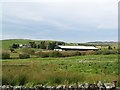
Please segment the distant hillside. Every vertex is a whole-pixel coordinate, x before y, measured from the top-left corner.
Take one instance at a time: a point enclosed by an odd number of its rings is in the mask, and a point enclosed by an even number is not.
[[[52,41],[52,40],[7,39],[7,40],[0,40],[0,42],[2,42],[2,44],[0,45],[0,47],[2,47],[2,49],[5,49],[5,50],[9,49],[9,48],[12,44],[29,44],[29,42],[35,42],[38,43],[42,41],[46,41],[46,42],[61,42],[61,41]],[[2,45],[2,46],[1,46]]]
[[[9,46],[13,44],[13,43],[22,44],[26,44],[30,42],[31,41],[33,40],[21,39],[9,39],[7,40],[0,40],[2,43],[2,49],[9,49]]]
[[[98,41],[94,42],[86,42],[89,44],[102,45],[112,45],[117,46],[118,44],[118,42],[112,42],[114,41],[106,42],[108,41],[103,42],[101,41]]]

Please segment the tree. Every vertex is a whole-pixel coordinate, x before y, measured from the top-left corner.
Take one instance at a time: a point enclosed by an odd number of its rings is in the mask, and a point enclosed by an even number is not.
[[[32,49],[33,48],[37,48],[37,46],[35,42],[29,42],[29,43]]]
[[[113,48],[110,46],[108,46],[109,51],[111,49]]]
[[[2,52],[2,56],[1,54],[2,58],[3,59],[10,59],[10,54],[7,52]]]
[[[46,41],[41,41],[40,44],[40,48],[42,49],[46,49],[45,42]]]
[[[56,46],[56,42],[51,42],[50,44],[49,42],[48,48],[49,50],[53,50]]]
[[[10,48],[10,51],[13,52],[15,51],[14,48]]]
[[[19,44],[13,44],[12,47],[13,48],[15,49],[19,47]]]
[[[37,48],[40,48],[40,44],[39,45],[38,43]]]

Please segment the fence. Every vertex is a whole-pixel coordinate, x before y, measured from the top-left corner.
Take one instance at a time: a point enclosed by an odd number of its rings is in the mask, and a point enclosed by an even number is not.
[[[67,85],[52,86],[47,86],[39,85],[32,87],[19,86],[15,86],[7,85],[0,86],[0,90],[120,90],[120,89],[117,89],[115,83],[102,83],[92,84],[84,83],[86,84],[75,85],[71,85],[67,86],[69,85],[65,86]]]

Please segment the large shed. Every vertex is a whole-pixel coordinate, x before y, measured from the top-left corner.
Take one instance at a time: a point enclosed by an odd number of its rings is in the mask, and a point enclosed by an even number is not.
[[[93,50],[97,50],[99,49],[93,46],[59,46],[61,45],[58,46],[53,50],[60,51],[66,50],[64,51],[71,50],[78,50],[82,51]]]

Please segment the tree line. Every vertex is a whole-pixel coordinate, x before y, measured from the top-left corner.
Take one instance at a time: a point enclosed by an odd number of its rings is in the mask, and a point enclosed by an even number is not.
[[[21,48],[23,47],[36,48],[41,49],[52,50],[58,45],[65,45],[65,43],[64,42],[56,41],[50,41],[52,42],[46,41],[41,41],[38,43],[37,44],[34,40],[33,42],[29,42],[29,44],[24,44]],[[20,44],[13,43],[10,47],[10,48],[14,48],[15,49],[20,48],[20,45]]]

